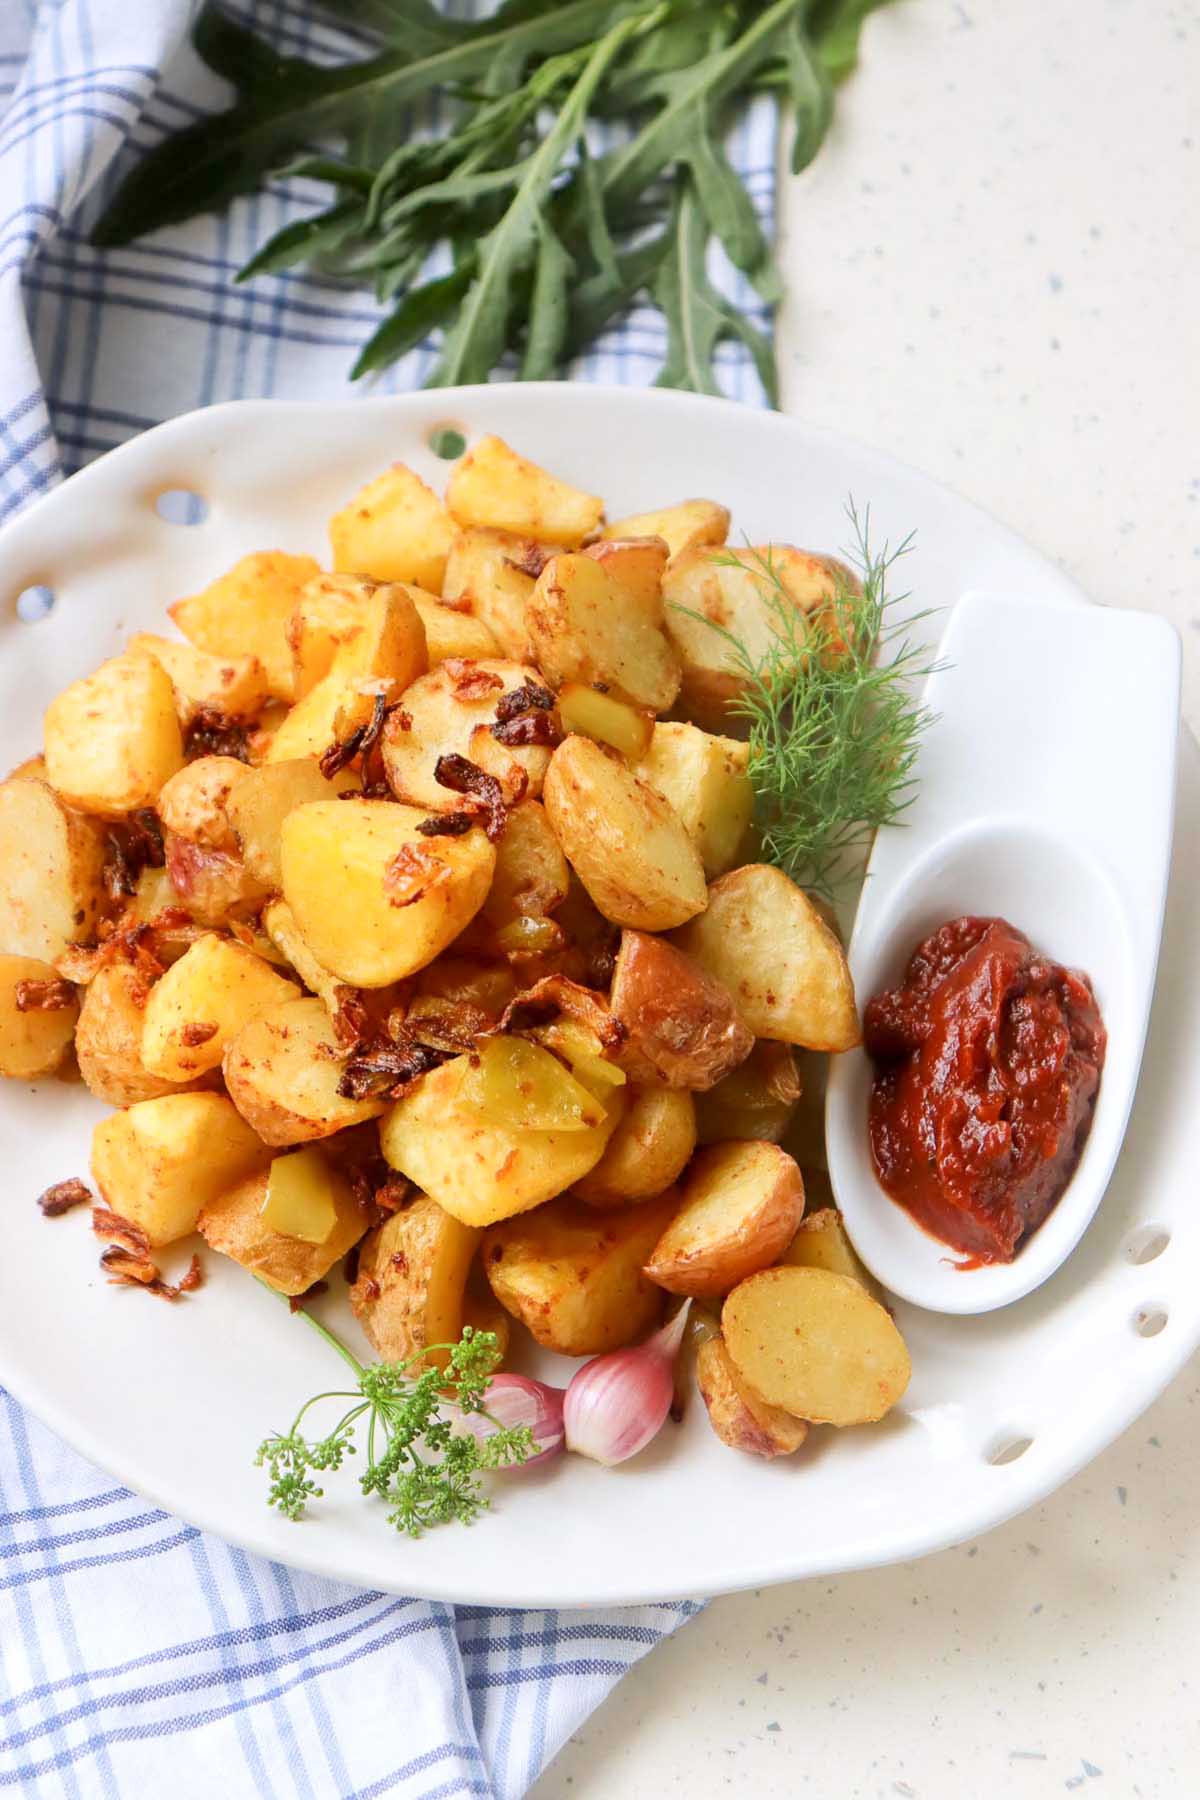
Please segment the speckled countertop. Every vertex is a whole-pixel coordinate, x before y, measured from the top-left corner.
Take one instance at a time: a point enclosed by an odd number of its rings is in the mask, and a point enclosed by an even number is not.
[[[841,98],[833,139],[813,169],[789,186],[784,213],[792,294],[781,341],[787,410],[886,447],[980,502],[1062,563],[1099,601],[1162,610],[1184,633],[1186,715],[1200,729],[1200,11],[1194,0],[901,0],[868,22],[863,67]],[[915,1564],[722,1599],[634,1671],[533,1790],[537,1800],[623,1800],[677,1792],[699,1800],[724,1792],[841,1800],[1038,1800],[1074,1792],[1105,1800],[1189,1800],[1200,1792],[1200,1369],[1194,1364],[1130,1432],[1047,1504],[977,1543]]]

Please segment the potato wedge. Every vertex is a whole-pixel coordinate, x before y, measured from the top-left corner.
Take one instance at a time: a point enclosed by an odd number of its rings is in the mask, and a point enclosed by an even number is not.
[[[300,931],[291,908],[283,899],[271,901],[264,909],[261,916],[262,927],[269,939],[311,993],[319,997],[331,1016],[336,1013],[342,984],[313,955]]]
[[[93,1130],[91,1170],[105,1205],[143,1230],[152,1249],[167,1244],[194,1231],[201,1210],[252,1172],[266,1169],[269,1153],[226,1096],[208,1092],[177,1093],[140,1102],[101,1120]]]
[[[566,1190],[598,1162],[624,1110],[623,1092],[617,1089],[598,1125],[570,1130],[531,1130],[482,1122],[475,1103],[471,1060],[466,1055],[449,1061],[425,1076],[412,1091],[393,1104],[380,1123],[381,1143],[386,1160],[466,1225],[486,1225],[532,1208]]]
[[[264,669],[270,695],[289,702],[294,696],[291,649],[285,629],[306,585],[321,572],[314,558],[273,551],[248,554],[200,593],[175,602],[168,610],[176,626],[191,643],[218,657],[254,656]]]
[[[623,762],[587,738],[570,735],[555,750],[545,777],[544,798],[547,814],[564,853],[601,913],[614,923],[647,931],[667,930],[700,913],[707,902],[701,860],[684,826],[664,798],[634,775]]]
[[[197,1219],[197,1228],[212,1250],[231,1258],[278,1292],[294,1297],[306,1291],[331,1271],[366,1231],[367,1216],[345,1176],[315,1149],[272,1160],[268,1169],[250,1175],[205,1204]],[[329,1222],[326,1236],[315,1242],[271,1226],[272,1179],[282,1171],[292,1184],[306,1183],[310,1199],[319,1202]]]
[[[345,1054],[338,1042],[326,1004],[319,997],[291,998],[251,1019],[235,1034],[225,1049],[222,1067],[228,1093],[241,1114],[265,1143],[278,1147],[322,1139],[382,1113],[385,1103],[376,1099],[349,1099],[337,1092],[345,1066]]]
[[[616,557],[601,561],[586,553],[557,555],[549,560],[526,605],[526,620],[540,667],[556,687],[568,682],[598,685],[637,706],[665,712],[673,703],[681,685],[678,659],[666,633],[657,588],[636,565],[628,572],[641,588],[622,582]],[[665,560],[665,547],[657,544],[659,567]]]
[[[282,860],[281,847],[283,820],[300,805],[334,798],[341,792],[353,792],[358,786],[358,778],[349,770],[343,770],[327,781],[313,757],[295,759],[274,761],[243,771],[243,778],[231,794],[228,803],[228,819],[234,842],[248,871],[270,891],[279,892],[282,886]]]
[[[791,1454],[800,1447],[808,1434],[807,1422],[761,1400],[740,1378],[720,1337],[703,1342],[696,1354],[697,1382],[715,1434],[728,1447],[765,1458]]]
[[[552,912],[567,897],[570,870],[540,802],[530,799],[515,807],[507,816],[502,836],[496,846],[497,861],[491,887],[481,916],[498,929],[518,917],[542,917]]]
[[[455,536],[454,525],[438,497],[409,467],[398,463],[368,483],[330,520],[329,531],[335,570],[354,572],[389,582],[411,582],[435,594],[440,591],[448,555]]]
[[[216,711],[232,719],[254,719],[269,700],[269,688],[265,669],[255,656],[214,656],[188,643],[140,632],[129,640],[127,654],[148,655],[161,666],[172,682],[177,713],[185,727],[202,711]]]
[[[661,585],[669,555],[666,541],[656,535],[615,539],[606,533],[600,540],[589,545],[583,554],[598,562],[610,578],[627,593],[634,597],[649,616],[662,622],[662,604]]]
[[[230,806],[239,786],[251,777],[253,772],[245,763],[231,757],[215,755],[198,758],[183,767],[164,784],[158,797],[156,808],[164,829],[204,847],[237,854],[239,847],[230,819]]]
[[[848,1236],[840,1213],[832,1206],[824,1206],[803,1218],[794,1237],[778,1259],[782,1265],[822,1269],[857,1280],[876,1299],[882,1301],[883,1291],[858,1257]]]
[[[442,599],[466,604],[474,618],[489,629],[502,655],[522,663],[534,660],[534,651],[526,621],[526,607],[545,556],[538,545],[503,531],[467,528],[458,535],[449,553],[442,588]]]
[[[321,572],[305,585],[284,629],[292,654],[294,701],[301,701],[330,670],[339,646],[362,629],[369,599],[379,584],[369,576]]]
[[[738,1141],[706,1148],[695,1157],[681,1190],[681,1204],[666,1232],[653,1248],[645,1269],[649,1277],[672,1292],[700,1297],[723,1295],[748,1276],[772,1264],[792,1240],[804,1211],[804,1183],[798,1166],[778,1146],[761,1141]]]
[[[71,809],[45,781],[16,774],[0,785],[0,946],[5,952],[53,961],[73,942],[91,942],[106,902],[103,874],[106,845],[102,827]]]
[[[854,585],[854,576],[838,561],[783,545],[776,544],[744,549],[694,547],[673,558],[663,581],[664,621],[682,662],[682,708],[699,723],[719,729],[731,701],[744,689],[744,667],[731,637],[757,665],[780,638],[778,606],[791,606],[802,619],[818,613],[831,620],[840,586]]]
[[[728,509],[710,500],[694,499],[660,510],[629,516],[605,526],[601,538],[615,540],[659,537],[666,543],[671,559],[697,547],[724,545],[731,521]]]
[[[360,1249],[357,1277],[350,1290],[350,1304],[372,1346],[383,1360],[406,1360],[434,1346],[458,1343],[464,1321],[464,1290],[480,1236],[479,1230],[461,1223],[428,1196],[418,1193],[411,1202],[370,1232]],[[428,1360],[444,1369],[448,1354],[442,1349]]]
[[[674,941],[729,990],[740,1015],[755,1036],[828,1052],[841,1052],[862,1041],[853,984],[841,943],[803,891],[777,868],[750,863],[723,876],[710,886],[707,912],[680,931]]]
[[[289,813],[282,827],[283,892],[302,935],[317,960],[343,982],[366,988],[382,988],[428,965],[464,929],[485,901],[495,868],[496,852],[477,826],[459,837],[426,837],[419,831],[425,812],[384,801],[350,799],[306,804]]]
[[[428,663],[431,668],[444,661],[453,659],[474,660],[503,657],[506,652],[484,619],[460,610],[414,587],[409,587],[408,591],[425,629]]]
[[[75,1032],[75,1048],[81,1075],[91,1094],[110,1105],[120,1108],[180,1090],[180,1083],[153,1074],[145,1067],[141,1053],[145,1008],[149,989],[130,964],[119,962],[102,966],[85,990]]]
[[[44,722],[46,779],[68,804],[103,817],[115,818],[154,803],[162,786],[183,764],[182,740],[171,679],[154,659],[137,655],[121,655],[102,664],[93,674],[71,684],[48,705]]]
[[[60,979],[54,967],[40,959],[0,953],[0,1077],[32,1079],[53,1073],[63,1061],[70,1046],[80,1008],[74,989]],[[39,997],[47,1004],[37,1004]]]
[[[749,751],[745,743],[726,737],[710,734],[687,722],[656,722],[648,751],[633,764],[634,772],[667,800],[683,822],[700,855],[706,876],[710,881],[735,865],[754,812],[754,792],[748,771]]]
[[[656,722],[652,712],[578,682],[567,682],[559,692],[558,701],[559,718],[564,733],[582,735],[617,750],[633,765],[649,751]]]
[[[655,1086],[632,1088],[626,1112],[596,1167],[575,1185],[574,1194],[591,1206],[607,1207],[635,1202],[656,1196],[675,1183],[689,1161],[696,1144],[695,1106],[690,1092]]]
[[[446,507],[460,526],[501,530],[539,542],[576,548],[595,530],[603,515],[603,500],[568,485],[521,456],[497,436],[487,435],[479,439],[456,465],[446,487]]]
[[[645,1257],[678,1201],[669,1193],[638,1207],[603,1215],[581,1206],[569,1196],[509,1221],[494,1225],[483,1236],[481,1262],[497,1298],[543,1347],[574,1357],[600,1354],[638,1340],[657,1324],[663,1309],[662,1297],[641,1271]]]
[[[739,1018],[728,990],[692,959],[669,944],[643,932],[623,931],[613,976],[610,1004],[612,1013],[626,1031],[626,1043],[618,1059],[635,1079],[704,1092],[744,1061],[753,1048],[753,1035]]]
[[[247,1022],[287,1000],[299,997],[300,990],[250,951],[229,940],[208,933],[197,940],[152,988],[145,1010],[141,1058],[149,1072],[181,1083],[220,1065],[226,1047]]]
[[[388,782],[398,799],[430,811],[445,812],[460,809],[463,797],[437,781],[436,770],[440,758],[451,753],[471,757],[473,735],[480,726],[486,731],[496,720],[496,707],[502,696],[530,682],[543,686],[535,668],[499,659],[464,661],[452,659],[442,662],[406,689],[401,707],[389,715],[381,743]],[[539,796],[551,751],[539,745],[507,746],[491,740],[505,768],[518,763],[525,774],[528,798]]]
[[[722,1329],[727,1351],[741,1379],[760,1398],[810,1422],[846,1426],[877,1421],[901,1398],[910,1380],[911,1364],[902,1336],[887,1311],[853,1278],[820,1268],[787,1266],[767,1269],[748,1277],[727,1297],[722,1312]]]
[[[778,1144],[784,1141],[801,1099],[801,1085],[792,1048],[767,1040],[758,1040],[748,1059],[697,1100],[698,1139],[703,1145],[738,1139],[760,1139]]]

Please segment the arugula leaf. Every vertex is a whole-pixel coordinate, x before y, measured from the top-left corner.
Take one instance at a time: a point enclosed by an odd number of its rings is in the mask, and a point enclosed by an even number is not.
[[[730,336],[738,339],[748,348],[771,405],[777,405],[777,375],[772,344],[712,285],[706,267],[709,236],[702,209],[689,181],[679,191],[665,257],[654,282],[654,295],[666,317],[668,328],[668,356],[656,384],[712,395],[721,394],[713,365],[717,344]]]

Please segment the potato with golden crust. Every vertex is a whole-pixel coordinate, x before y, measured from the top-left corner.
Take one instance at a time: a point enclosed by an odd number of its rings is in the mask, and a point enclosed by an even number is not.
[[[660,537],[665,543],[672,559],[693,548],[724,545],[730,525],[730,514],[727,508],[711,500],[692,499],[667,508],[626,517],[605,526],[601,538],[615,540]]]
[[[243,761],[223,755],[199,757],[183,767],[165,783],[159,794],[156,809],[164,829],[204,847],[238,853],[238,843],[229,816],[231,800],[242,783],[251,777],[252,771]]]
[[[638,601],[646,614],[661,623],[663,617],[661,586],[669,555],[666,541],[654,534],[616,538],[606,532],[601,539],[589,545],[582,554],[596,561],[615,582]]]
[[[747,1276],[772,1265],[792,1240],[804,1212],[804,1185],[799,1167],[778,1146],[756,1139],[710,1146],[695,1156],[681,1189],[681,1203],[668,1229],[655,1245],[645,1267],[648,1276],[672,1292],[703,1297],[726,1294]]]
[[[189,724],[200,711],[217,712],[234,721],[255,719],[269,700],[269,688],[265,669],[255,656],[215,656],[191,644],[149,633],[137,633],[129,641],[126,653],[148,655],[163,668],[173,684],[176,709],[183,726]]]
[[[81,1076],[92,1095],[117,1108],[180,1091],[181,1083],[154,1074],[145,1067],[141,1053],[145,1008],[150,989],[129,963],[115,961],[99,968],[84,992],[75,1033],[75,1048]]]
[[[698,723],[718,730],[746,683],[745,655],[757,667],[780,641],[779,606],[792,608],[799,622],[818,614],[835,629],[838,595],[857,586],[851,572],[834,559],[778,544],[736,549],[694,547],[673,558],[663,582],[665,624],[682,662],[682,708]]]
[[[568,1356],[585,1356],[607,1352],[639,1339],[657,1324],[664,1308],[661,1295],[643,1273],[642,1263],[678,1201],[670,1192],[639,1206],[601,1215],[568,1196],[490,1228],[483,1237],[480,1261],[496,1296],[508,1311],[525,1325],[540,1345]]]
[[[339,647],[362,629],[368,601],[380,583],[370,577],[351,573],[321,572],[304,586],[284,630],[291,651],[293,672],[293,700],[299,703],[330,670]]]
[[[488,734],[497,717],[497,705],[505,695],[528,686],[545,687],[536,668],[495,657],[476,661],[444,660],[406,689],[400,706],[388,716],[382,740],[383,760],[389,783],[398,800],[436,812],[451,812],[462,808],[462,795],[439,782],[435,771],[442,756],[457,755],[477,760],[471,740],[478,727]],[[503,745],[493,740],[507,767],[517,763],[524,772],[526,797],[538,797],[550,758],[550,749],[541,745]]]
[[[72,985],[60,978],[53,966],[38,959],[0,953],[0,1076],[29,1080],[53,1073],[66,1057],[79,1014],[79,999]]]
[[[294,697],[291,649],[287,639],[287,624],[307,583],[321,572],[314,558],[267,550],[248,555],[199,593],[177,601],[167,609],[175,624],[191,643],[217,657],[253,656],[263,667],[271,696],[290,702]]]
[[[273,1159],[268,1169],[250,1175],[205,1204],[195,1226],[213,1251],[226,1255],[280,1293],[291,1296],[302,1294],[333,1269],[365,1232],[368,1217],[345,1176],[317,1150]],[[324,1236],[299,1234],[279,1228],[272,1220],[289,1218],[272,1193],[276,1176],[286,1175],[293,1191],[304,1182],[304,1213],[297,1212],[296,1221],[307,1232],[303,1217],[316,1213],[326,1227]]]
[[[821,1051],[838,1052],[855,1047],[862,1039],[852,979],[839,939],[805,893],[780,870],[765,864],[749,864],[728,873],[710,886],[706,912],[679,932],[673,940],[728,989],[740,1015],[756,1036]]]
[[[331,1016],[336,1013],[344,985],[315,958],[303,937],[290,907],[282,898],[270,902],[263,910],[261,917],[262,928],[271,943],[312,994],[318,996]]]
[[[768,1459],[794,1453],[804,1442],[809,1430],[807,1422],[761,1400],[740,1378],[720,1336],[702,1343],[696,1355],[696,1370],[698,1386],[715,1435],[730,1448]]]
[[[210,849],[167,831],[164,835],[165,870],[172,893],[171,905],[185,910],[199,925],[217,927],[248,919],[260,908],[269,890],[248,871],[240,856],[234,852]]]
[[[329,530],[335,571],[356,573],[389,582],[411,582],[433,593],[440,591],[447,557],[455,535],[455,526],[438,496],[406,465],[396,464],[363,486],[330,521]]]
[[[624,930],[621,937],[612,980],[610,1009],[625,1031],[625,1043],[618,1059],[634,1079],[702,1092],[710,1088],[746,1059],[753,1047],[753,1035],[742,1022],[726,987],[675,946],[645,932]]]
[[[104,883],[105,835],[102,826],[72,809],[46,781],[17,772],[0,786],[0,946],[6,953],[53,961],[73,942],[91,942],[107,902]]]
[[[477,1081],[470,1057],[463,1055],[435,1068],[387,1111],[380,1124],[380,1142],[387,1161],[467,1225],[485,1225],[531,1209],[567,1189],[598,1163],[624,1109],[623,1093],[618,1089],[595,1125],[574,1125],[569,1129],[529,1129],[517,1124],[507,1125],[484,1116],[478,1102]]]
[[[611,691],[635,706],[663,712],[672,705],[680,688],[679,660],[664,629],[662,607],[656,582],[650,582],[634,560],[628,571],[629,585],[621,579],[621,563],[615,555],[602,560],[585,553],[557,555],[547,563],[526,605],[526,620],[540,667],[556,688],[570,681]],[[665,546],[656,543],[655,560],[660,568],[665,561]]]
[[[407,589],[425,629],[428,663],[430,668],[450,659],[471,660],[503,658],[508,653],[485,620],[410,585]]]
[[[555,910],[566,897],[569,886],[569,867],[540,802],[527,799],[508,812],[503,832],[496,845],[497,861],[492,883],[481,917],[498,929],[519,917],[543,917]]]
[[[458,1343],[464,1322],[464,1296],[467,1279],[481,1235],[478,1229],[462,1224],[427,1195],[419,1194],[369,1233],[360,1249],[356,1279],[350,1290],[350,1304],[375,1352],[384,1360],[406,1360],[432,1347]],[[444,1368],[448,1354],[443,1350],[429,1360]]]
[[[299,988],[242,945],[209,933],[198,939],[152,988],[145,1008],[141,1059],[151,1073],[182,1083],[220,1065],[226,1047],[248,1021],[288,1000],[299,997]]]
[[[237,1109],[265,1143],[279,1147],[331,1137],[339,1131],[379,1115],[385,1109],[382,1099],[352,1099],[339,1094],[339,1085],[346,1066],[346,1053],[337,1038],[324,1000],[307,996],[288,999],[248,1021],[227,1044],[222,1063],[225,1084]]]
[[[657,1086],[631,1088],[627,1109],[596,1168],[575,1184],[574,1194],[590,1206],[606,1207],[635,1203],[659,1194],[676,1182],[690,1159],[696,1144],[695,1106],[691,1094],[683,1090]]]
[[[709,881],[729,870],[736,862],[753,816],[754,792],[748,770],[749,750],[746,743],[705,732],[684,721],[657,721],[646,753],[633,764],[635,773],[667,799],[687,829],[699,853]]]
[[[801,1222],[793,1239],[777,1260],[784,1265],[822,1269],[856,1279],[875,1299],[882,1301],[884,1293],[859,1258],[850,1240],[840,1213],[833,1205],[826,1205],[808,1214]]]
[[[105,818],[118,818],[154,803],[163,785],[183,764],[183,744],[170,676],[149,657],[125,654],[104,662],[94,673],[67,686],[47,707],[44,720],[45,778],[67,804]]]
[[[910,1359],[901,1334],[887,1311],[854,1278],[820,1268],[787,1266],[766,1269],[749,1277],[730,1293],[722,1308],[722,1333],[730,1357],[742,1381],[763,1400],[811,1422],[843,1426],[876,1422],[902,1397],[911,1376]]]
[[[659,793],[637,778],[619,757],[610,754],[586,737],[568,736],[555,751],[546,774],[544,802],[552,826],[565,855],[600,912],[614,923],[647,931],[666,930],[696,916],[708,901],[700,858],[682,822]]]
[[[308,757],[320,757],[334,741],[343,742],[371,721],[378,697],[390,704],[427,668],[424,626],[403,584],[374,584],[365,601],[361,624],[337,645],[329,670],[299,700],[273,734],[264,759],[269,764]]]
[[[591,535],[603,518],[603,500],[567,484],[515,452],[507,443],[493,435],[486,435],[473,444],[451,473],[446,490],[446,507],[460,526],[502,530],[537,542],[575,548]]]
[[[249,873],[269,891],[278,892],[282,886],[282,829],[285,818],[299,806],[315,801],[333,799],[343,792],[354,792],[359,786],[358,776],[346,768],[328,779],[322,775],[316,758],[308,757],[273,761],[244,771],[243,777],[230,796],[227,810],[234,843]]]
[[[152,1249],[169,1243],[194,1231],[201,1210],[254,1171],[265,1170],[270,1154],[226,1096],[211,1092],[187,1092],[141,1101],[100,1121],[92,1132],[91,1171],[106,1206],[144,1231]]]
[[[494,529],[468,528],[460,532],[450,550],[441,591],[443,600],[465,604],[471,616],[487,627],[502,655],[527,664],[535,659],[526,617],[526,606],[546,556],[539,545],[528,539]]]
[[[340,980],[363,988],[383,988],[430,964],[465,928],[486,900],[495,867],[496,852],[478,826],[459,836],[426,836],[420,831],[426,812],[386,801],[352,799],[302,805],[287,816],[282,827],[283,892],[301,933],[316,959]]]

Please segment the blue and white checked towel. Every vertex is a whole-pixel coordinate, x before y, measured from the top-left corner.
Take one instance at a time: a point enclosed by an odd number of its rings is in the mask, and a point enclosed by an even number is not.
[[[593,1613],[490,1611],[403,1600],[310,1577],[246,1555],[150,1507],[87,1465],[3,1394],[0,1398],[0,1785],[44,1800],[293,1799],[520,1795],[627,1668],[697,1609],[692,1603]],[[222,101],[225,92],[188,47],[189,0],[0,0],[0,519],[13,513],[87,460],[168,416],[232,397],[343,395],[351,356],[378,316],[369,297],[311,275],[281,274],[235,289],[231,278],[256,244],[321,198],[312,184],[279,181],[231,210],[108,254],[88,247],[89,225],[136,150]],[[644,307],[609,334],[575,371],[582,379],[649,383],[666,348],[660,318]],[[326,60],[363,47],[299,5],[267,0],[246,12],[284,51]],[[764,105],[730,146],[765,214],[773,188],[774,116]],[[723,347],[722,379],[735,398],[762,398],[741,348]],[[417,386],[431,354],[422,348],[382,379],[390,389]]]

